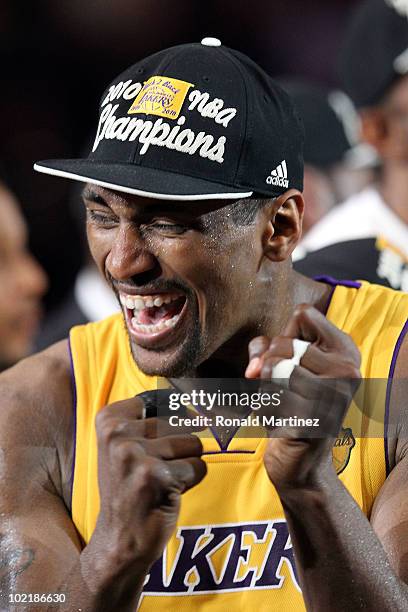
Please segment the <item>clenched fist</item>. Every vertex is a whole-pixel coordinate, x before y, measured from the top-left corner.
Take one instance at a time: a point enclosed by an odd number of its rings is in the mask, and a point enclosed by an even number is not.
[[[293,358],[293,339],[297,338],[311,342],[300,361],[300,365],[295,367],[289,381],[289,391],[285,391],[279,411],[280,416],[297,415],[312,419],[316,417],[324,424],[324,431],[326,435],[322,435],[322,429],[316,434],[321,437],[305,437],[301,430],[292,429],[270,432],[275,436],[269,441],[264,459],[266,469],[271,480],[279,492],[286,489],[312,485],[315,478],[319,478],[320,472],[325,469],[331,469],[331,455],[333,440],[342,424],[360,377],[360,354],[351,338],[328,321],[325,316],[312,306],[305,304],[297,307],[283,332],[275,338],[259,337],[252,340],[249,346],[249,362],[246,373],[247,378],[254,378],[271,380],[273,367],[281,360]]]
[[[169,424],[156,418],[143,419],[143,400],[137,397],[107,405],[97,414],[96,425],[98,445],[98,471],[100,498],[100,511],[94,537],[103,539],[105,548],[110,546],[117,570],[127,571],[132,564],[148,568],[161,554],[175,527],[179,511],[181,495],[202,480],[206,473],[206,464],[201,458],[202,446],[198,437],[192,434],[193,428],[178,429],[179,435],[174,435]]]

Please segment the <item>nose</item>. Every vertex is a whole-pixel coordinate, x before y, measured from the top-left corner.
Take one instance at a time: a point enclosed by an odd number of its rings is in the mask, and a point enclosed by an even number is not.
[[[23,294],[27,297],[36,298],[38,299],[44,295],[48,287],[48,279],[45,272],[35,258],[27,251],[25,250],[21,252],[20,257],[18,257],[16,275],[17,284],[21,294]]]
[[[138,228],[133,224],[130,223],[119,227],[106,260],[106,268],[109,273],[115,280],[124,282],[131,280],[136,284],[141,285],[157,277],[161,272],[159,263],[157,259],[149,249]]]

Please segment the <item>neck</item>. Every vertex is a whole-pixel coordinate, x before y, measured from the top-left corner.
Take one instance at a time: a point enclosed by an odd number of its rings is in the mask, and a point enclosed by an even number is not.
[[[244,328],[225,343],[206,361],[199,366],[195,375],[202,377],[219,377],[221,371],[223,377],[243,377],[248,363],[248,343],[257,336],[266,336],[271,339],[280,334],[284,329],[297,305],[303,303],[309,303],[325,314],[331,294],[331,287],[323,283],[315,282],[291,270],[285,276],[277,281],[264,292],[264,297],[258,303],[258,320]],[[282,296],[277,303],[276,295]]]
[[[408,170],[406,162],[402,162],[394,161],[385,163],[382,172],[379,190],[385,202],[402,221],[408,224]]]

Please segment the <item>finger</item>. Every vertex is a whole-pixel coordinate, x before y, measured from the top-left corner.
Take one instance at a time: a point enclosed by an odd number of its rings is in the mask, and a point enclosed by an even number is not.
[[[115,402],[104,407],[100,412],[116,418],[137,420],[142,419],[144,406],[143,400],[137,397],[129,398]]]
[[[268,352],[263,358],[261,367],[259,373],[259,379],[264,380],[271,381],[273,377],[272,376],[273,369],[276,364],[282,361],[282,357],[278,356],[272,355]]]
[[[312,373],[308,370],[300,366],[295,368],[289,382],[289,386],[290,390],[300,397],[304,398],[310,417],[318,419],[319,423],[318,429],[316,432],[318,436],[327,435],[332,436],[337,435],[343,422],[348,409],[353,398],[355,389],[353,383],[347,379],[335,379],[323,378]]]
[[[294,355],[293,339],[289,337],[283,336],[277,336],[270,341],[268,349],[264,355],[268,354],[272,356],[277,356],[281,358],[292,358]]]
[[[282,335],[294,338],[299,338],[311,342],[316,342],[325,350],[330,350],[347,351],[352,358],[360,359],[358,350],[357,349],[349,336],[340,330],[333,324],[319,311],[314,307],[309,304],[301,304],[296,307],[291,318],[283,331]]]
[[[248,378],[260,378],[264,379],[271,378],[272,374],[272,368],[283,359],[291,359],[294,355],[293,337],[277,336],[270,341],[268,346],[264,353],[259,357],[257,363],[253,365],[252,369],[249,373],[248,377],[248,368],[246,374]]]
[[[329,352],[321,350],[319,346],[313,345],[309,345],[308,349],[301,359],[300,364],[309,371],[320,376],[326,376],[332,378],[360,378],[360,373],[356,364],[351,361],[349,353],[343,354],[336,352]]]
[[[189,457],[201,457],[203,448],[201,440],[197,436],[191,435],[175,435],[152,440],[144,440],[140,441],[147,454],[152,455],[165,460],[170,460],[181,459]]]
[[[265,336],[260,336],[255,338],[250,342],[248,346],[249,358],[249,362],[245,372],[245,378],[257,378],[259,375],[259,371],[262,364],[261,356],[267,349],[271,340]]]
[[[182,493],[196,485],[203,479],[207,472],[207,465],[202,459],[195,457],[190,457],[192,458],[180,459],[166,462],[166,465],[170,471],[174,482],[176,486]]]
[[[263,355],[261,365],[259,369],[258,377],[262,379],[272,379],[273,367],[284,359],[290,359],[294,356],[293,339],[287,337],[277,336],[270,343],[267,351]]]
[[[168,417],[164,417],[162,418],[154,418],[146,419],[140,422],[139,436],[148,439],[162,438],[170,436],[187,434],[191,434],[195,432],[206,430],[206,427],[202,425],[186,425],[184,420],[177,425],[177,429],[174,425],[170,425]],[[196,416],[196,413],[192,413]]]
[[[132,481],[129,485],[138,497],[138,503],[135,512],[141,516],[146,516],[152,509],[165,506],[174,508],[178,496],[200,482],[204,477],[207,471],[206,463],[202,459],[195,457],[165,461],[152,457],[146,457],[144,461],[139,463],[132,472]]]
[[[249,358],[250,360],[255,357],[262,355],[262,353],[266,351],[270,343],[270,338],[263,336],[258,336],[251,340],[248,346]]]
[[[195,411],[187,410],[184,414],[185,418],[178,425],[175,434],[175,427],[169,424],[168,416],[161,418],[152,418],[146,419],[138,418],[133,409],[132,413],[132,417],[124,416],[122,410],[117,413],[112,411],[108,412],[105,409],[97,415],[97,428],[100,434],[106,442],[118,437],[121,438],[137,440],[162,438],[168,436],[188,434],[205,430],[207,427],[200,425],[186,425],[186,418],[192,419],[198,415]],[[128,412],[127,407],[124,411]]]

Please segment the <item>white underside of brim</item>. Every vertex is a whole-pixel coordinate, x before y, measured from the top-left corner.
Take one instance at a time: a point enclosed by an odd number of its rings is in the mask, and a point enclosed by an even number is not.
[[[195,200],[230,199],[244,198],[253,195],[253,191],[240,193],[216,193],[206,194],[184,195],[165,194],[145,191],[98,180],[73,173],[49,168],[34,163],[34,170],[42,173],[70,179],[92,184],[118,191],[135,195],[143,196],[155,199],[174,200],[186,200],[190,201]]]

